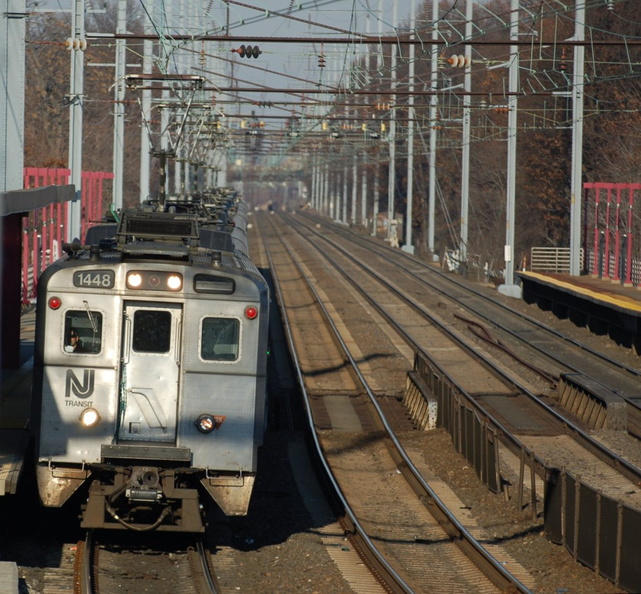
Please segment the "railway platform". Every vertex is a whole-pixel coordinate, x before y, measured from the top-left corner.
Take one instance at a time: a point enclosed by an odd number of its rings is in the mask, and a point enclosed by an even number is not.
[[[29,443],[29,435],[28,424],[29,420],[35,332],[35,311],[31,311],[21,315],[20,326],[21,330],[20,343],[20,367],[16,369],[5,369],[1,371],[0,420],[0,496],[16,494],[18,479],[21,472]]]
[[[0,371],[0,496],[16,495],[19,477],[26,459],[29,443],[29,435],[28,424],[29,420],[35,332],[35,310],[21,315],[20,326],[20,349],[19,353],[20,367],[16,369],[4,369]],[[0,565],[0,594],[16,594],[20,593],[18,565],[14,562],[2,561]]]
[[[607,336],[618,344],[635,349],[637,354],[641,354],[641,288],[626,286],[618,281],[612,281],[587,275],[577,277],[568,274],[521,271],[516,273],[522,284],[524,301],[535,303],[542,309],[551,311],[561,319],[569,318],[576,325],[589,328],[595,334]]]

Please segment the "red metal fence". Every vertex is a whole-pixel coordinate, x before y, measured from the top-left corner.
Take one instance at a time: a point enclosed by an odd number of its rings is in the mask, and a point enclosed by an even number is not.
[[[588,257],[589,274],[631,286],[641,285],[641,241],[641,183],[584,183],[584,243]]]
[[[67,235],[67,218],[69,203],[50,205],[37,211],[30,212],[23,220],[22,271],[22,306],[28,305],[36,298],[38,277],[45,268],[59,257],[62,245]],[[103,172],[82,172],[81,218],[81,239],[85,236],[87,229],[96,221],[100,219],[107,205],[103,204],[103,184],[105,180],[113,179],[113,173]],[[24,168],[24,188],[27,189],[52,185],[69,185],[70,169]]]

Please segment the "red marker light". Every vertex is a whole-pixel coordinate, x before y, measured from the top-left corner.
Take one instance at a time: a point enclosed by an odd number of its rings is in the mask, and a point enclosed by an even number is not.
[[[258,309],[252,306],[249,306],[245,308],[245,315],[248,319],[252,320],[256,318],[258,314]]]
[[[56,310],[60,308],[62,303],[61,299],[58,297],[54,296],[49,299],[48,304],[51,309]]]

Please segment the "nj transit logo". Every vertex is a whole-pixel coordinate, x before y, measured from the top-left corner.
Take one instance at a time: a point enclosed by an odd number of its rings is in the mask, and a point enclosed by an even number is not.
[[[84,369],[83,378],[82,382],[78,379],[73,370],[68,369],[66,373],[66,380],[65,397],[70,397],[72,393],[75,396],[79,398],[88,398],[93,394],[95,381],[95,370]]]

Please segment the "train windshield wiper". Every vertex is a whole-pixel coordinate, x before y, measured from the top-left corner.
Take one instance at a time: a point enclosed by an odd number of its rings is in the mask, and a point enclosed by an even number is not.
[[[89,308],[89,306],[88,301],[84,300],[83,299],[83,303],[87,312],[88,317],[93,330],[94,335],[98,333],[98,330],[96,322],[94,317],[93,314]]]

